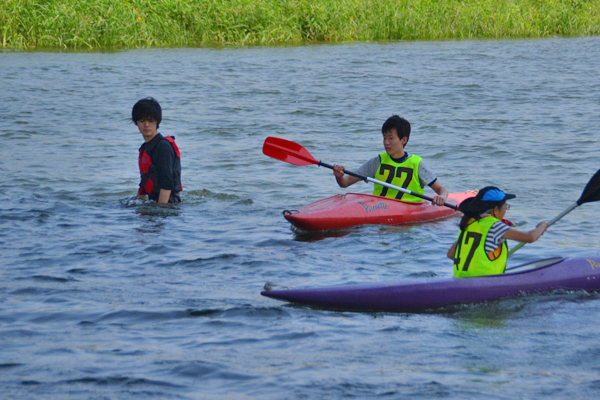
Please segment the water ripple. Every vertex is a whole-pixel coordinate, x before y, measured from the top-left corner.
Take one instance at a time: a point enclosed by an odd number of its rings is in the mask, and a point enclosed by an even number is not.
[[[337,312],[288,305],[259,295],[266,282],[281,287],[309,287],[452,276],[451,264],[444,254],[457,236],[457,218],[401,227],[366,226],[314,234],[293,229],[280,213],[341,192],[371,193],[372,185],[361,182],[349,189],[339,189],[330,170],[313,166],[296,166],[267,157],[261,151],[266,136],[277,136],[300,143],[317,159],[355,169],[382,150],[381,123],[392,114],[404,115],[413,125],[407,152],[421,155],[451,192],[470,190],[492,184],[516,194],[508,217],[523,231],[555,216],[574,202],[598,167],[597,128],[600,124],[599,38],[522,40],[354,43],[292,47],[150,49],[110,52],[0,52],[0,136],[4,142],[0,159],[0,253],[3,257],[0,278],[0,380],[5,398],[79,399],[84,398],[375,398],[565,398],[598,398],[596,326],[589,322],[600,316],[600,304],[595,293],[554,292],[465,306],[403,314]],[[130,119],[131,105],[150,94],[159,100],[163,109],[161,133],[175,136],[182,153],[183,203],[164,208],[135,198],[139,178],[136,157],[142,138]],[[554,226],[538,242],[527,245],[510,259],[514,265],[546,257],[600,255],[596,204],[583,204]]]

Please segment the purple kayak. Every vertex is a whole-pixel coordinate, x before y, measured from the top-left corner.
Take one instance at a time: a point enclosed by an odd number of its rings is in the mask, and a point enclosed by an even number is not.
[[[557,289],[595,291],[600,290],[600,257],[581,258],[557,258],[541,260],[507,269],[505,274],[480,277],[408,280],[400,282],[378,283],[300,289],[278,290],[266,290],[260,293],[268,297],[304,305],[327,309],[374,312],[412,312],[462,304],[477,303],[522,294],[550,291]]]

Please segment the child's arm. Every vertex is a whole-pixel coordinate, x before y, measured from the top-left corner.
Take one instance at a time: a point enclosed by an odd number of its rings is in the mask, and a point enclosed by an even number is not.
[[[159,195],[157,203],[161,204],[165,204],[169,202],[170,195],[172,190],[160,189]]]
[[[457,243],[455,241],[452,246],[450,248],[447,253],[447,257],[451,259],[454,259],[456,248]]]
[[[437,195],[433,197],[433,203],[439,206],[445,205],[444,204],[447,199],[449,194],[447,190],[439,181],[440,180],[436,180],[430,187],[435,191],[438,195]]]
[[[344,171],[345,167],[340,165],[334,164],[333,172],[337,182],[340,187],[344,188],[349,186],[361,180],[362,179],[346,174],[342,171]]]
[[[548,225],[546,222],[540,222],[536,228],[528,232],[524,232],[513,229],[510,229],[505,232],[502,237],[506,239],[514,240],[527,243],[531,243],[539,239],[547,229]]]

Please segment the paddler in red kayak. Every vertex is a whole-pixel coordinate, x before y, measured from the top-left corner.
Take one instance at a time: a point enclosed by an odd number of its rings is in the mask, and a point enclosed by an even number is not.
[[[416,193],[423,195],[425,186],[429,186],[438,194],[433,197],[433,204],[442,206],[448,198],[448,191],[439,181],[434,173],[419,156],[405,152],[404,148],[408,142],[411,130],[410,122],[396,114],[385,121],[382,127],[383,141],[385,152],[369,160],[358,169],[357,173],[404,188]],[[373,195],[396,199],[409,202],[419,203],[423,201],[421,198],[376,184],[374,186]],[[345,188],[361,180],[361,179],[344,173],[344,166],[335,164],[333,173],[340,187]]]
[[[506,201],[517,197],[513,194],[507,194],[496,187],[490,186],[480,189],[476,197],[465,199],[459,206],[459,211],[464,214],[460,223],[460,230],[457,240],[448,251],[447,256],[454,260],[454,278],[500,274],[504,273],[507,264],[508,250],[506,239],[529,243],[533,242],[540,238],[549,225],[545,222],[539,223],[536,228],[528,232],[519,231],[511,228],[502,221],[506,212],[510,207]]]

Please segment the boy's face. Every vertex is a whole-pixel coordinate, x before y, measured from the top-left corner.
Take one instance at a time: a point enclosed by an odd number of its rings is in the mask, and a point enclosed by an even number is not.
[[[136,124],[140,132],[143,136],[145,141],[147,142],[153,138],[158,134],[157,129],[157,122],[150,118],[144,118],[137,121],[136,120]]]
[[[387,154],[394,158],[400,158],[404,156],[404,146],[409,138],[406,137],[399,139],[395,128],[392,128],[391,130],[383,134],[383,144]]]

